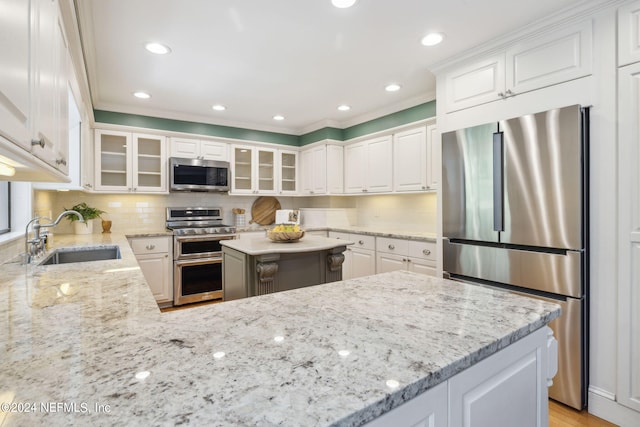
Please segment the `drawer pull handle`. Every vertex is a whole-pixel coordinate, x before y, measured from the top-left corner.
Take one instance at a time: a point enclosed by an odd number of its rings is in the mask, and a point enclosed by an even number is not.
[[[155,245],[151,244],[147,245],[146,244],[146,248],[147,250],[151,250],[155,249]]]
[[[395,249],[395,246],[393,244],[389,244],[388,247],[388,249],[393,250]]]
[[[431,253],[432,252],[428,249],[425,249],[422,251],[424,255],[430,255]]]

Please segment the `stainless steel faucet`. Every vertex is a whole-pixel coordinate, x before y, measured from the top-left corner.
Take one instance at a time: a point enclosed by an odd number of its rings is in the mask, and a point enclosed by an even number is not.
[[[70,214],[73,214],[77,216],[79,221],[83,222],[85,221],[82,215],[78,212],[74,210],[66,210],[60,214],[54,222],[44,224],[40,224],[40,219],[50,219],[48,218],[36,217],[30,220],[27,225],[25,231],[25,241],[26,263],[30,263],[35,258],[37,258],[44,254],[45,250],[45,237],[40,235],[40,228],[48,228],[57,226],[63,217]],[[32,225],[33,237],[29,240],[29,226]]]

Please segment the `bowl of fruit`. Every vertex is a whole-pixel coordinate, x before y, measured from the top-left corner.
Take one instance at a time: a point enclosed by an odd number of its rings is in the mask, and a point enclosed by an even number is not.
[[[304,236],[305,232],[296,224],[293,225],[289,224],[280,224],[267,231],[267,237],[274,242],[295,242]]]

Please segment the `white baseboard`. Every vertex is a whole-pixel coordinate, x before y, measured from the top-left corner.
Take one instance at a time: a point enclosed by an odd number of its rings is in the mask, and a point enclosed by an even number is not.
[[[615,401],[615,395],[604,390],[593,387],[589,387],[588,400],[588,412],[598,417],[622,427],[635,427],[640,426],[640,413],[621,405]]]

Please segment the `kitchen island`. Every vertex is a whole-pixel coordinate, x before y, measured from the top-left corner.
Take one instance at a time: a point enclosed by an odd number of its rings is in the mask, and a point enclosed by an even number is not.
[[[256,238],[221,241],[223,260],[223,297],[226,301],[288,290],[342,280],[342,265],[345,259],[343,253],[352,242],[319,236],[309,235],[295,242],[273,242],[267,238]]]
[[[3,264],[0,279],[0,395],[0,424],[39,426],[184,425],[233,426],[237,425],[356,426],[378,419],[390,425],[404,425],[398,418],[388,421],[387,416],[404,418],[404,409],[421,399],[439,410],[435,426],[446,422],[447,412],[451,412],[451,425],[462,425],[455,417],[464,413],[459,402],[475,402],[493,417],[518,410],[520,425],[546,425],[546,380],[554,374],[546,351],[547,323],[560,314],[558,305],[499,291],[406,272],[393,272],[161,314],[124,236],[98,234],[90,236],[56,236],[56,246],[118,244],[123,259],[50,266]],[[447,402],[447,388],[457,392],[484,374],[494,387],[476,387],[463,396],[480,397],[479,390],[498,390],[509,379],[525,384],[524,393],[492,394],[493,399],[463,399]]]

